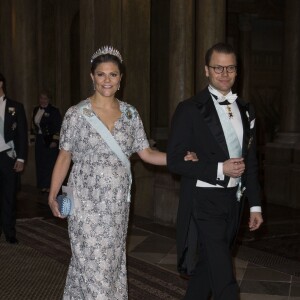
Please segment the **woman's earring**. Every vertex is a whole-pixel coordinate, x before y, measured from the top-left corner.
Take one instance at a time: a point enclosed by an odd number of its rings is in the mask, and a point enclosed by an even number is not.
[[[96,90],[95,83],[93,80],[93,90],[95,91]]]
[[[119,85],[117,90],[120,90],[120,83]]]

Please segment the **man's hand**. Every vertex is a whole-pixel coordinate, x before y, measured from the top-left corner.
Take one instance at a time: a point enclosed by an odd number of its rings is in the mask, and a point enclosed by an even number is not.
[[[263,222],[262,214],[259,212],[250,212],[249,227],[250,231],[254,231],[258,229],[260,227]]]
[[[245,167],[244,159],[242,158],[232,158],[228,160],[226,160],[223,164],[223,173],[227,176],[235,178],[242,177],[240,176],[244,173]]]
[[[17,160],[14,165],[14,170],[17,172],[22,172],[24,169],[24,163],[20,161]]]

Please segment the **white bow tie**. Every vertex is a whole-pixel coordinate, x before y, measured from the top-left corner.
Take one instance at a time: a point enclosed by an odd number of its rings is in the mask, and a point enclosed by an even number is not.
[[[227,104],[231,104],[235,102],[235,101],[238,97],[237,94],[232,94],[232,92],[229,93],[225,96],[223,95],[218,91],[211,86],[209,84],[208,88],[211,94],[212,94],[219,104],[223,105]]]
[[[217,102],[222,105],[223,103],[224,102],[228,102],[226,103],[223,104],[228,104],[229,101],[229,104],[231,104],[235,102],[237,98],[237,94],[229,94],[231,95],[223,96],[217,96]]]

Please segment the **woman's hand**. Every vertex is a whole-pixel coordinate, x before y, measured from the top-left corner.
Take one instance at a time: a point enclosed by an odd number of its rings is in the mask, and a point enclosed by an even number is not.
[[[195,152],[192,152],[188,151],[184,158],[185,161],[189,161],[196,162],[200,159],[197,158],[197,156]]]
[[[57,143],[55,142],[51,142],[49,146],[49,148],[56,148],[57,147]]]
[[[52,173],[52,177],[50,189],[48,200],[48,204],[50,207],[52,212],[55,217],[64,218],[60,213],[58,204],[56,198],[61,186],[62,185],[65,178],[69,169],[71,161],[71,153],[65,150],[61,149],[60,151],[57,159]]]
[[[64,217],[60,214],[59,209],[58,203],[55,198],[49,195],[48,202],[48,204],[52,212],[55,217],[61,218],[63,219]]]

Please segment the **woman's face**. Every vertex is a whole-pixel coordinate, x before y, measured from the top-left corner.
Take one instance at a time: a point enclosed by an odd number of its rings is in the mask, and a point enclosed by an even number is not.
[[[99,93],[101,95],[105,97],[109,97],[114,96],[120,85],[120,83],[122,76],[118,67],[115,63],[111,62],[106,62],[98,65],[95,70],[93,75],[91,72],[91,77],[94,83],[95,91]]]

